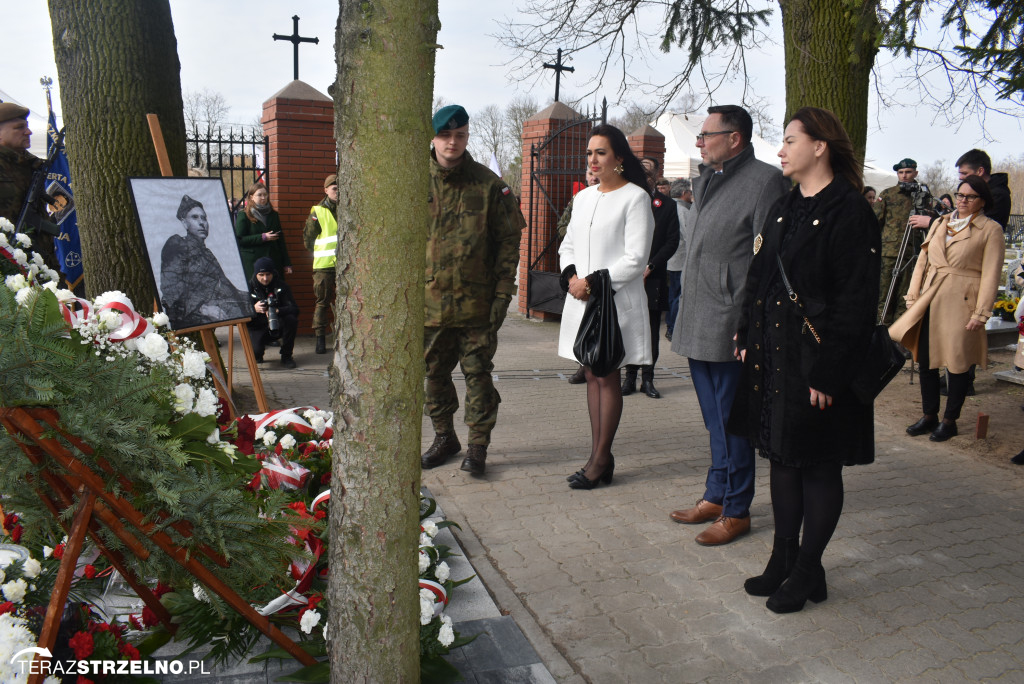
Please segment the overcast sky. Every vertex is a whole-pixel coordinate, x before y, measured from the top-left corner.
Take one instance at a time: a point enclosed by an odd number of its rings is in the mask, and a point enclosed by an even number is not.
[[[171,0],[184,90],[216,90],[224,95],[232,109],[229,120],[247,125],[260,115],[262,102],[292,80],[292,44],[271,39],[272,33],[292,34],[292,14],[300,15],[300,35],[319,37],[319,44],[300,45],[300,78],[325,93],[334,76],[334,36],[338,4],[329,0],[246,0]],[[518,82],[509,82],[509,54],[492,35],[499,32],[499,20],[516,12],[516,1],[470,0],[440,0],[441,30],[438,41],[445,48],[437,51],[435,96],[464,105],[471,113],[489,104],[505,105],[516,94],[530,94],[543,104],[554,95],[553,72]],[[878,108],[873,96],[870,115],[867,158],[885,169],[904,156],[914,157],[922,166],[943,158],[951,165],[958,155],[975,145],[986,149],[996,160],[1024,153],[1019,119],[994,115],[988,119],[990,141],[986,141],[977,122],[968,120],[957,130],[943,121],[935,122],[931,111],[921,107]],[[19,22],[16,30],[5,30],[4,49],[0,51],[0,90],[45,116],[45,97],[38,81],[44,75],[57,79],[46,3],[41,0],[0,0],[1,15]],[[782,47],[769,44],[750,60],[755,91],[769,103],[769,110],[780,128],[784,107]],[[579,56],[571,63],[577,70],[562,79],[562,100],[571,99],[596,77],[596,59]],[[656,52],[631,64],[630,70],[669,74],[683,61],[679,50],[667,54]],[[881,54],[883,86],[891,85],[904,66]],[[715,94],[717,104],[740,99],[737,85]],[[603,89],[610,102],[618,100],[614,82]],[[780,37],[778,9],[770,33]],[[55,90],[55,108],[60,112],[59,96]]]

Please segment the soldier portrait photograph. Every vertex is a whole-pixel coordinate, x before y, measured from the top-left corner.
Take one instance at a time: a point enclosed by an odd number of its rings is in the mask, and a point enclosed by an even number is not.
[[[130,185],[139,225],[161,306],[170,319],[172,329],[180,330],[251,317],[253,313],[222,182],[215,178],[161,179],[132,178]]]

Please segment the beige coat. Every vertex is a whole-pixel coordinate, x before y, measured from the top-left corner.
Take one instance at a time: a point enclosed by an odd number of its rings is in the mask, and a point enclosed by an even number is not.
[[[915,361],[919,356],[918,344],[922,319],[929,311],[929,359],[931,368],[947,368],[952,373],[965,373],[973,363],[987,367],[987,340],[985,330],[967,331],[965,327],[971,318],[985,324],[991,314],[1002,272],[1004,253],[1004,236],[999,224],[979,214],[969,224],[946,243],[948,215],[935,221],[924,242],[913,274],[906,300],[908,309],[889,329],[890,337],[912,351]]]

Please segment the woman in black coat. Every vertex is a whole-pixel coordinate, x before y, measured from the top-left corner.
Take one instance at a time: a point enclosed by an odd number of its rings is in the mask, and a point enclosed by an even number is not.
[[[748,276],[736,355],[745,365],[728,426],[733,433],[749,437],[770,464],[770,489],[776,529],[772,555],[763,574],[745,581],[745,591],[754,596],[769,596],[767,607],[776,612],[800,611],[808,598],[821,602],[827,595],[821,557],[839,521],[843,502],[842,466],[874,461],[873,407],[859,402],[848,388],[868,347],[874,326],[880,263],[880,229],[872,211],[862,194],[861,169],[844,128],[831,111],[809,107],[798,110],[786,128],[780,156],[784,174],[799,184],[774,206],[760,235],[753,241],[755,254]],[[792,301],[776,256],[798,300]]]

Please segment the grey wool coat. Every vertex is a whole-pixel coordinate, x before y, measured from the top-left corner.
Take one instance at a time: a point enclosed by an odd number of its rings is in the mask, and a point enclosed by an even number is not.
[[[792,187],[780,170],[755,158],[752,144],[748,146],[735,157],[724,162],[722,173],[718,174],[709,166],[701,165],[701,174],[693,183],[694,202],[688,222],[686,258],[682,273],[680,302],[672,343],[672,351],[691,359],[710,362],[735,361],[733,336],[738,328],[748,268],[753,255],[754,238],[760,233],[772,205]]]

